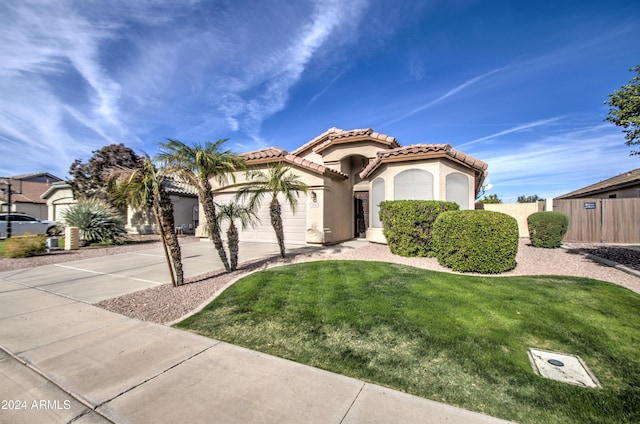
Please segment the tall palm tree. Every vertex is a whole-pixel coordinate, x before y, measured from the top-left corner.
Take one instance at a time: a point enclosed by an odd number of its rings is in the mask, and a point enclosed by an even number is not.
[[[219,225],[216,219],[216,214],[212,188],[209,180],[214,177],[221,185],[229,176],[233,178],[233,171],[244,169],[244,158],[234,154],[229,150],[222,150],[222,145],[228,140],[222,139],[212,143],[208,141],[203,145],[197,143],[189,147],[179,140],[170,139],[166,142],[161,144],[161,149],[156,158],[163,162],[168,171],[175,174],[185,181],[190,183],[197,188],[199,201],[201,203],[206,220],[207,229],[227,273],[231,270],[221,238]]]
[[[235,202],[224,204],[216,204],[218,225],[222,226],[225,221],[229,221],[229,226],[227,230],[227,242],[230,258],[230,270],[234,272],[237,268],[238,261],[239,243],[238,230],[235,224],[234,220],[240,220],[242,230],[254,225],[258,218],[255,211],[246,206],[241,205]]]
[[[286,166],[281,162],[269,167],[268,172],[258,170],[254,170],[247,172],[247,178],[250,182],[241,187],[235,199],[243,199],[248,198],[248,207],[256,211],[260,206],[261,202],[265,196],[271,195],[270,208],[270,219],[276,235],[280,249],[281,258],[285,258],[285,252],[284,237],[280,203],[277,198],[279,194],[282,194],[286,203],[289,204],[294,213],[297,205],[297,197],[299,197],[299,192],[307,193],[309,189],[308,185],[299,180],[299,176],[291,172],[290,168]]]
[[[113,201],[118,207],[130,206],[133,210],[144,211],[151,210],[155,218],[162,243],[167,263],[171,276],[172,285],[176,287],[184,284],[183,270],[181,259],[181,251],[175,229],[173,205],[168,194],[162,186],[166,176],[162,170],[158,171],[148,156],[144,160],[141,167],[132,169],[124,168],[115,169],[111,173],[111,193]]]

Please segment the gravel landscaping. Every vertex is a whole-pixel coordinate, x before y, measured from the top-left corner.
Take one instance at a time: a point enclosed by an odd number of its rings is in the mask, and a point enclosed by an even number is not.
[[[231,283],[250,272],[280,265],[317,260],[330,260],[334,259],[383,261],[403,264],[436,271],[449,272],[447,268],[440,266],[436,258],[406,258],[391,254],[387,246],[370,243],[348,243],[342,245],[319,248],[305,248],[290,252],[285,260],[278,257],[242,264],[241,269],[231,274],[225,274],[219,270],[190,279],[186,285],[175,288],[168,284],[100,302],[96,306],[134,318],[165,324],[173,322],[205,305]],[[640,269],[640,251],[628,247],[572,244],[566,249],[549,249],[533,248],[527,239],[521,239],[515,269],[499,275],[563,275],[585,277],[611,282],[628,288],[640,294],[640,278],[589,259],[579,252],[583,251],[620,263],[636,270]],[[98,248],[86,248],[76,251],[61,251],[46,255],[22,259],[0,258],[0,271],[10,270],[128,252],[156,247],[159,243],[157,237],[147,236],[143,243],[138,243]],[[198,241],[193,237],[181,238],[181,244]]]

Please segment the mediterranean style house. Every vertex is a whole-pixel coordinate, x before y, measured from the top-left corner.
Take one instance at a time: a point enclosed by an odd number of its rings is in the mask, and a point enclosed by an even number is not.
[[[295,212],[281,201],[286,244],[332,244],[355,238],[365,238],[371,242],[386,243],[379,218],[379,205],[382,201],[410,199],[455,201],[463,209],[473,209],[475,199],[487,174],[488,165],[445,144],[416,144],[402,147],[395,138],[367,129],[344,130],[331,128],[290,153],[275,146],[242,154],[246,159],[247,166],[265,170],[275,162],[283,162],[311,188],[307,194],[300,193]],[[275,235],[270,222],[267,198],[258,212],[260,222],[254,227],[241,232],[240,241],[275,242]],[[226,203],[233,200],[240,185],[247,182],[244,173],[237,172],[234,183],[221,185],[211,180],[216,203]],[[202,225],[195,234],[203,236]],[[198,221],[205,222],[202,215]]]

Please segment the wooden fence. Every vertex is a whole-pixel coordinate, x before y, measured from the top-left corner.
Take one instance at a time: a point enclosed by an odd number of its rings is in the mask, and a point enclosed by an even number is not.
[[[554,211],[563,212],[569,216],[569,224],[567,233],[564,238],[565,242],[627,243],[640,243],[640,198],[600,199],[554,199],[553,204]]]

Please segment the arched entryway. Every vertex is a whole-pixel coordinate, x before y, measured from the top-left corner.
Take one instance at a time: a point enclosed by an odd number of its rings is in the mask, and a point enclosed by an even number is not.
[[[352,235],[356,238],[365,238],[367,228],[369,225],[369,197],[368,182],[362,180],[359,174],[369,164],[369,158],[362,155],[350,155],[341,159],[341,171],[348,175],[353,191],[352,224]]]

